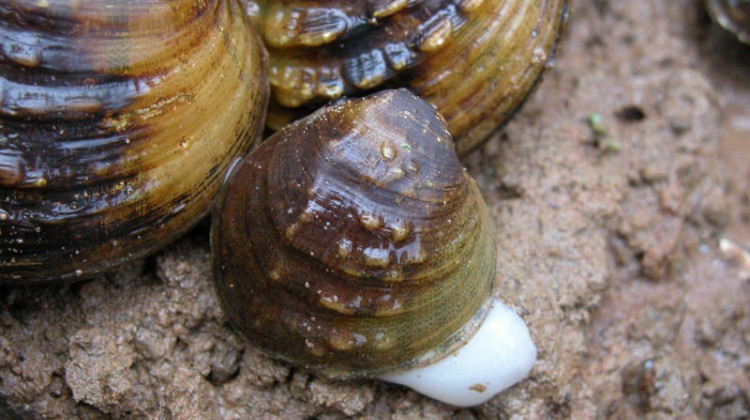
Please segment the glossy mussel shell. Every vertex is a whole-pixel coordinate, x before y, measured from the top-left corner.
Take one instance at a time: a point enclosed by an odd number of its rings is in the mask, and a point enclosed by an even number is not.
[[[354,96],[385,87],[407,87],[437,108],[446,119],[460,155],[470,151],[513,114],[534,87],[551,58],[567,14],[568,0],[360,0],[356,1],[328,0],[316,3],[299,0],[257,1],[257,23],[269,48],[271,62],[269,75],[273,96],[268,124],[276,129],[310,109],[309,105],[319,104],[343,95]]]
[[[495,269],[495,251],[490,216],[475,184],[459,162],[443,119],[426,103],[405,90],[391,90],[329,106],[277,132],[234,168],[217,202],[212,227],[213,270],[219,298],[230,319],[255,344],[269,351],[273,356],[331,377],[367,376],[416,363],[428,352],[436,358],[459,343],[474,331],[463,326],[475,318],[490,295]]]
[[[206,213],[230,163],[251,148],[261,128],[267,96],[265,52],[249,21],[234,1],[215,0],[75,1],[1,1],[0,6],[0,213],[0,282],[22,283],[88,277],[148,253],[187,229]]]
[[[706,6],[713,19],[717,22],[724,28],[735,35],[741,41],[746,44],[750,45],[750,0],[706,0]]]

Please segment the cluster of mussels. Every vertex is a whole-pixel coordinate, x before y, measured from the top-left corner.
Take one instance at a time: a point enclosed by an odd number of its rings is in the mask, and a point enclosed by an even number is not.
[[[251,342],[278,358],[333,378],[376,377],[405,384],[456,406],[481,403],[527,374],[536,356],[525,324],[494,298],[495,254],[492,220],[474,182],[456,157],[476,147],[520,106],[548,63],[567,15],[568,0],[330,0],[318,1],[183,0],[135,2],[50,0],[44,1],[0,1],[0,255],[0,284],[25,284],[91,277],[154,251],[182,233],[214,207],[211,242],[217,295],[230,318]],[[279,130],[233,167],[260,140],[264,125]]]

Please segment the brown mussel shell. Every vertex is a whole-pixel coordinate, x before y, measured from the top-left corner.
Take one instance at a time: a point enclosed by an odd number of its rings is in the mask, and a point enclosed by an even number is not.
[[[385,87],[407,87],[437,108],[447,121],[459,154],[464,154],[476,147],[517,110],[538,81],[553,52],[567,16],[568,0],[360,0],[356,1],[328,0],[313,4],[300,0],[259,0],[252,9],[257,13],[256,20],[270,54],[269,76],[273,95],[267,124],[275,130],[310,110],[309,104],[319,104],[343,95],[357,95]]]
[[[0,8],[0,268],[0,281],[21,284],[39,281],[89,277],[154,250],[186,230],[207,212],[231,162],[248,151],[260,134],[267,101],[266,53],[250,22],[234,1],[216,0],[80,1],[49,0],[42,2],[0,0]]]
[[[461,327],[470,322],[490,296],[495,271],[495,251],[491,219],[475,183],[460,164],[445,123],[432,107],[403,88],[386,91],[328,106],[276,133],[234,168],[215,206],[211,239],[214,277],[219,299],[232,322],[255,344],[283,360],[330,377],[346,378],[368,376],[417,363],[426,352],[441,357],[470,333]]]
[[[706,7],[713,19],[725,29],[733,34],[743,43],[750,45],[750,0],[706,0]]]

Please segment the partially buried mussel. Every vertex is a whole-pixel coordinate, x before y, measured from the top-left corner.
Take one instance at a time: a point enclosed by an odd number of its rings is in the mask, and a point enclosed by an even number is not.
[[[477,187],[459,162],[446,123],[429,105],[406,90],[390,90],[324,108],[276,133],[233,169],[219,197],[214,214],[211,240],[215,283],[221,303],[234,324],[256,344],[276,357],[333,378],[376,377],[408,385],[432,397],[457,405],[479,404],[528,374],[536,354],[525,326],[517,315],[492,298],[495,273],[495,250],[492,220]]]
[[[345,95],[355,95],[385,87],[405,86],[437,108],[447,121],[459,154],[465,154],[483,141],[515,112],[536,84],[552,55],[567,14],[568,0],[328,0],[321,2],[298,0],[246,0],[269,50],[270,58],[269,76],[273,94],[268,121],[269,126],[277,128],[329,100]]]
[[[750,0],[706,0],[706,6],[713,19],[721,25],[725,29],[732,33],[742,42],[750,45]]]
[[[268,95],[265,52],[250,23],[235,1],[213,0],[85,1],[48,0],[43,2],[21,1],[0,1],[0,249],[0,282],[26,283],[38,281],[88,277],[151,252],[191,226],[207,212],[232,160],[248,151],[260,134]]]

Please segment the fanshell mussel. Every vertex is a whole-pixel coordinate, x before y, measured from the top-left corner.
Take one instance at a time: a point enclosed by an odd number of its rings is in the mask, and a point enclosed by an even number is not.
[[[750,45],[750,0],[706,0],[706,7],[713,19],[725,29],[733,34],[741,41],[746,44]]]
[[[273,94],[268,125],[277,129],[301,113],[292,110],[309,105],[315,106],[343,95],[356,95],[384,87],[406,87],[431,104],[445,117],[460,155],[470,151],[513,114],[536,84],[550,59],[567,15],[568,0],[365,0],[351,1],[333,0],[317,3],[295,0],[289,1],[259,0],[251,7],[270,54],[269,75]]]
[[[0,282],[20,283],[88,277],[153,251],[195,223],[208,210],[231,162],[252,147],[262,128],[267,99],[265,51],[244,13],[235,1],[213,0],[85,1],[50,0],[42,2],[4,0],[0,2],[0,206]]]
[[[490,301],[495,271],[495,250],[492,220],[477,187],[459,162],[444,120],[429,105],[404,89],[381,92],[327,107],[277,132],[234,168],[218,200],[214,214],[211,239],[214,275],[218,296],[229,318],[251,341],[276,357],[315,372],[334,378],[370,377],[430,365],[463,345],[473,335],[492,306]],[[398,378],[386,378],[403,384]]]

